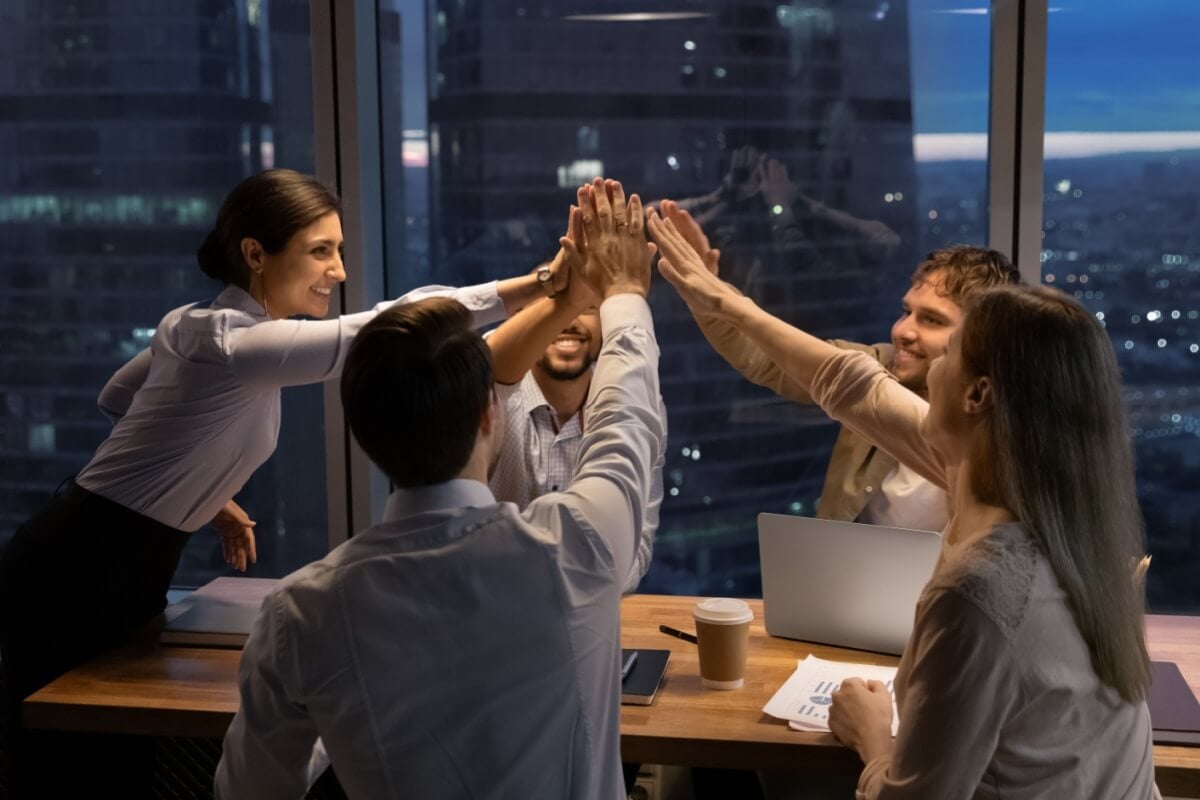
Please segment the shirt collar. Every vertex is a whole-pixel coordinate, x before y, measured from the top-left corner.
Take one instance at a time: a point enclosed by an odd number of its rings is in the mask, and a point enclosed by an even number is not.
[[[242,311],[262,321],[268,320],[268,316],[262,306],[247,292],[233,283],[227,285],[212,303],[211,308],[216,309],[228,308]]]
[[[552,410],[541,389],[531,369],[522,380],[519,386],[522,407],[529,413],[543,407]]]
[[[531,369],[519,385],[522,409],[532,418],[539,409],[544,409],[547,422],[551,423],[560,435],[565,432],[570,433],[573,426],[581,430],[582,409],[578,411],[564,424],[560,426],[557,421],[557,412],[546,399]]]
[[[388,522],[421,513],[439,510],[452,510],[467,507],[481,507],[497,504],[495,498],[488,486],[477,481],[466,479],[456,479],[430,486],[407,488],[396,488],[389,497],[385,505],[382,522]]]

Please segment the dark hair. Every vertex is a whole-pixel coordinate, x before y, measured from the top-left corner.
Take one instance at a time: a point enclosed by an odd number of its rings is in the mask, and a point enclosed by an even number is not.
[[[214,227],[197,251],[197,260],[203,272],[211,278],[248,289],[250,280],[249,269],[242,256],[241,241],[248,237],[256,239],[268,254],[279,253],[295,233],[331,212],[340,213],[340,203],[337,197],[314,177],[286,169],[266,170],[244,180],[235,187],[222,203]]]
[[[937,249],[928,253],[917,267],[912,276],[912,284],[936,281],[935,286],[939,295],[950,298],[961,306],[976,292],[993,287],[1020,284],[1020,272],[1005,255],[999,251],[975,246],[958,244]]]
[[[1040,543],[1061,586],[1099,678],[1131,703],[1143,697],[1150,676],[1143,633],[1144,598],[1133,567],[1144,551],[1144,528],[1136,497],[1133,460],[1115,354],[1103,328],[1088,310],[1062,292],[1044,287],[1002,287],[979,293],[969,302],[961,336],[962,364],[969,375],[990,377],[995,405],[984,422],[983,436],[971,456],[972,488],[981,500],[1010,509]]]
[[[362,328],[352,341],[341,379],[341,398],[353,435],[365,452],[399,487],[428,486],[450,480],[461,472],[474,450],[479,423],[493,393],[493,367],[490,349],[471,326],[472,316],[462,304],[450,298],[435,297],[408,304],[391,306]]]

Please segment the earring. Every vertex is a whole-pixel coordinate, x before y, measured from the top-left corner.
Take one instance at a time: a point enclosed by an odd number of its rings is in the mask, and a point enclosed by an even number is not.
[[[268,317],[270,317],[270,313],[267,307],[267,300],[265,288],[265,279],[261,270],[252,270],[250,288],[250,292],[251,297],[259,301]],[[260,298],[254,298],[254,282],[257,277],[260,283]]]

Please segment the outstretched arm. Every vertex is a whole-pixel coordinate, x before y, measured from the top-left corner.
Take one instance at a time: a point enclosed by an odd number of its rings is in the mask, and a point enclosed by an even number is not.
[[[571,206],[568,234],[561,239],[562,247],[550,266],[555,278],[555,298],[542,297],[511,317],[486,338],[493,354],[495,381],[507,385],[519,382],[538,360],[556,336],[578,316],[596,303],[596,298],[582,276],[586,254],[586,244],[582,226],[582,216],[577,206]]]
[[[676,289],[697,318],[703,315],[715,317],[752,343],[775,366],[786,380],[820,405],[823,410],[944,489],[949,481],[943,457],[930,446],[919,431],[928,407],[926,402],[900,385],[874,358],[862,352],[849,352],[794,327],[768,313],[711,273],[671,220],[661,220],[652,211],[648,226],[660,249],[659,270]]]
[[[660,250],[659,271],[676,289],[696,318],[711,317],[723,322],[752,341],[765,356],[805,393],[810,392],[813,376],[824,361],[839,351],[837,347],[794,327],[766,312],[714,274],[671,219],[663,219],[652,211],[648,222],[649,230]]]
[[[703,334],[715,351],[750,382],[769,389],[778,395],[796,402],[813,402],[807,391],[796,382],[752,340],[748,338],[727,319],[722,316],[692,309],[694,317]],[[719,251],[710,247],[709,241],[699,224],[691,214],[672,201],[664,201],[660,207],[663,218],[669,219],[714,277],[718,276]],[[741,294],[736,288],[726,282],[726,286],[736,294]]]
[[[537,527],[558,532],[564,544],[564,558],[573,563],[570,573],[583,580],[595,570],[597,557],[619,587],[635,567],[638,531],[644,528],[644,515],[652,482],[652,469],[663,449],[664,426],[659,399],[658,352],[650,311],[645,299],[648,290],[650,250],[645,241],[640,202],[635,194],[627,206],[619,183],[598,181],[579,193],[589,251],[585,275],[594,292],[603,299],[600,310],[604,339],[590,387],[576,474],[565,491],[536,498],[522,514]],[[578,520],[587,523],[580,532]]]

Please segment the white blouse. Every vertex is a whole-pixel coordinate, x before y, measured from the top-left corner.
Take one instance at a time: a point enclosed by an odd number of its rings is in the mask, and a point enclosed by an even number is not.
[[[437,286],[423,287],[366,311],[326,320],[271,320],[251,295],[231,284],[209,305],[197,303],[170,311],[159,325],[149,347],[116,372],[100,394],[100,410],[116,420],[116,426],[75,480],[80,486],[171,527],[192,532],[210,521],[275,449],[280,428],[280,387],[321,382],[339,376],[351,340],[360,328],[392,303],[408,303],[434,296],[454,297],[472,312],[476,327],[503,320],[505,313],[494,282],[459,289]]]

